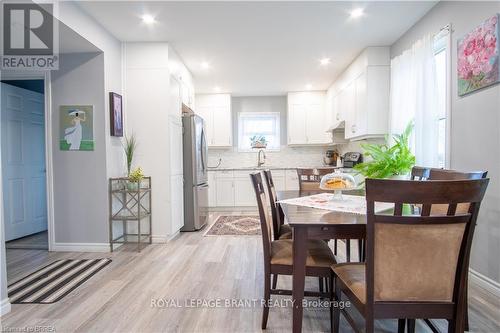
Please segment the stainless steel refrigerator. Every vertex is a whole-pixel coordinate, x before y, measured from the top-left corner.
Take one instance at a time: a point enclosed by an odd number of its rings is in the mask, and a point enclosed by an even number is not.
[[[205,133],[204,120],[199,116],[195,114],[184,114],[182,119],[183,127],[183,162],[184,184],[184,226],[180,231],[195,231],[201,229],[207,223],[208,215],[208,189],[207,164],[207,155],[208,151]]]

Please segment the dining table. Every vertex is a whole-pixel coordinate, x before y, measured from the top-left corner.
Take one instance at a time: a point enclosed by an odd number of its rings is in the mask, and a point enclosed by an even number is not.
[[[363,240],[365,237],[367,220],[366,215],[358,214],[314,208],[287,203],[279,203],[279,201],[289,199],[313,195],[326,192],[321,190],[311,191],[287,190],[289,191],[278,191],[277,194],[278,203],[282,210],[286,221],[292,229],[293,247],[292,295],[293,305],[293,333],[302,332],[303,306],[304,292],[306,271],[307,241],[311,239],[329,240],[334,239],[352,239]],[[344,191],[345,194],[363,196],[365,191],[359,190],[353,190],[349,191]]]

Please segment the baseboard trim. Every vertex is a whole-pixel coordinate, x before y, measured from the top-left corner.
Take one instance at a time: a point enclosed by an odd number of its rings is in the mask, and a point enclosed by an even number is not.
[[[473,284],[478,287],[484,290],[488,294],[497,300],[500,299],[500,283],[491,279],[484,275],[472,269],[469,269],[469,283]]]
[[[168,236],[162,235],[152,235],[151,239],[152,243],[156,244],[161,243],[166,243],[168,240]]]
[[[2,316],[10,312],[11,310],[11,306],[10,302],[8,298],[7,298],[0,301],[0,316]]]
[[[180,230],[177,231],[173,234],[168,236],[167,241],[171,241],[180,235]]]
[[[60,252],[110,252],[110,247],[109,243],[54,243],[51,247],[51,251]]]

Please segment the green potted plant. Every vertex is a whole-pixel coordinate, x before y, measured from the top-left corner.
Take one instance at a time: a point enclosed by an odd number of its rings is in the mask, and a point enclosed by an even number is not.
[[[126,136],[125,138],[125,142],[124,146],[123,146],[126,158],[127,166],[127,177],[130,177],[131,169],[132,164],[135,151],[137,147],[137,142],[134,134],[133,133],[130,137]]]
[[[129,177],[128,189],[131,190],[137,190],[139,187],[140,183],[144,177],[144,175],[142,169],[139,167],[130,172]]]
[[[405,179],[415,164],[415,156],[413,155],[409,146],[409,141],[413,128],[413,122],[409,122],[402,134],[398,135],[393,135],[394,144],[390,148],[387,136],[385,144],[361,144],[365,156],[372,159],[368,161],[357,165],[353,168],[367,178],[382,178]]]
[[[264,135],[255,135],[250,138],[252,148],[266,148],[267,146],[267,141]]]

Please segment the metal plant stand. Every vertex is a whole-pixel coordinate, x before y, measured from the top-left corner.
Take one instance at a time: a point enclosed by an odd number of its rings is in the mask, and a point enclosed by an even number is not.
[[[109,223],[109,230],[110,250],[113,252],[115,244],[136,243],[138,252],[140,252],[142,244],[151,244],[152,239],[151,196],[151,177],[144,177],[140,183],[130,183],[128,178],[109,178],[109,210],[110,214]],[[117,237],[113,237],[113,232],[114,222],[122,221],[122,234]],[[129,222],[137,222],[137,233],[128,233],[129,226]],[[142,221],[148,219],[148,228],[147,233],[141,230]]]

